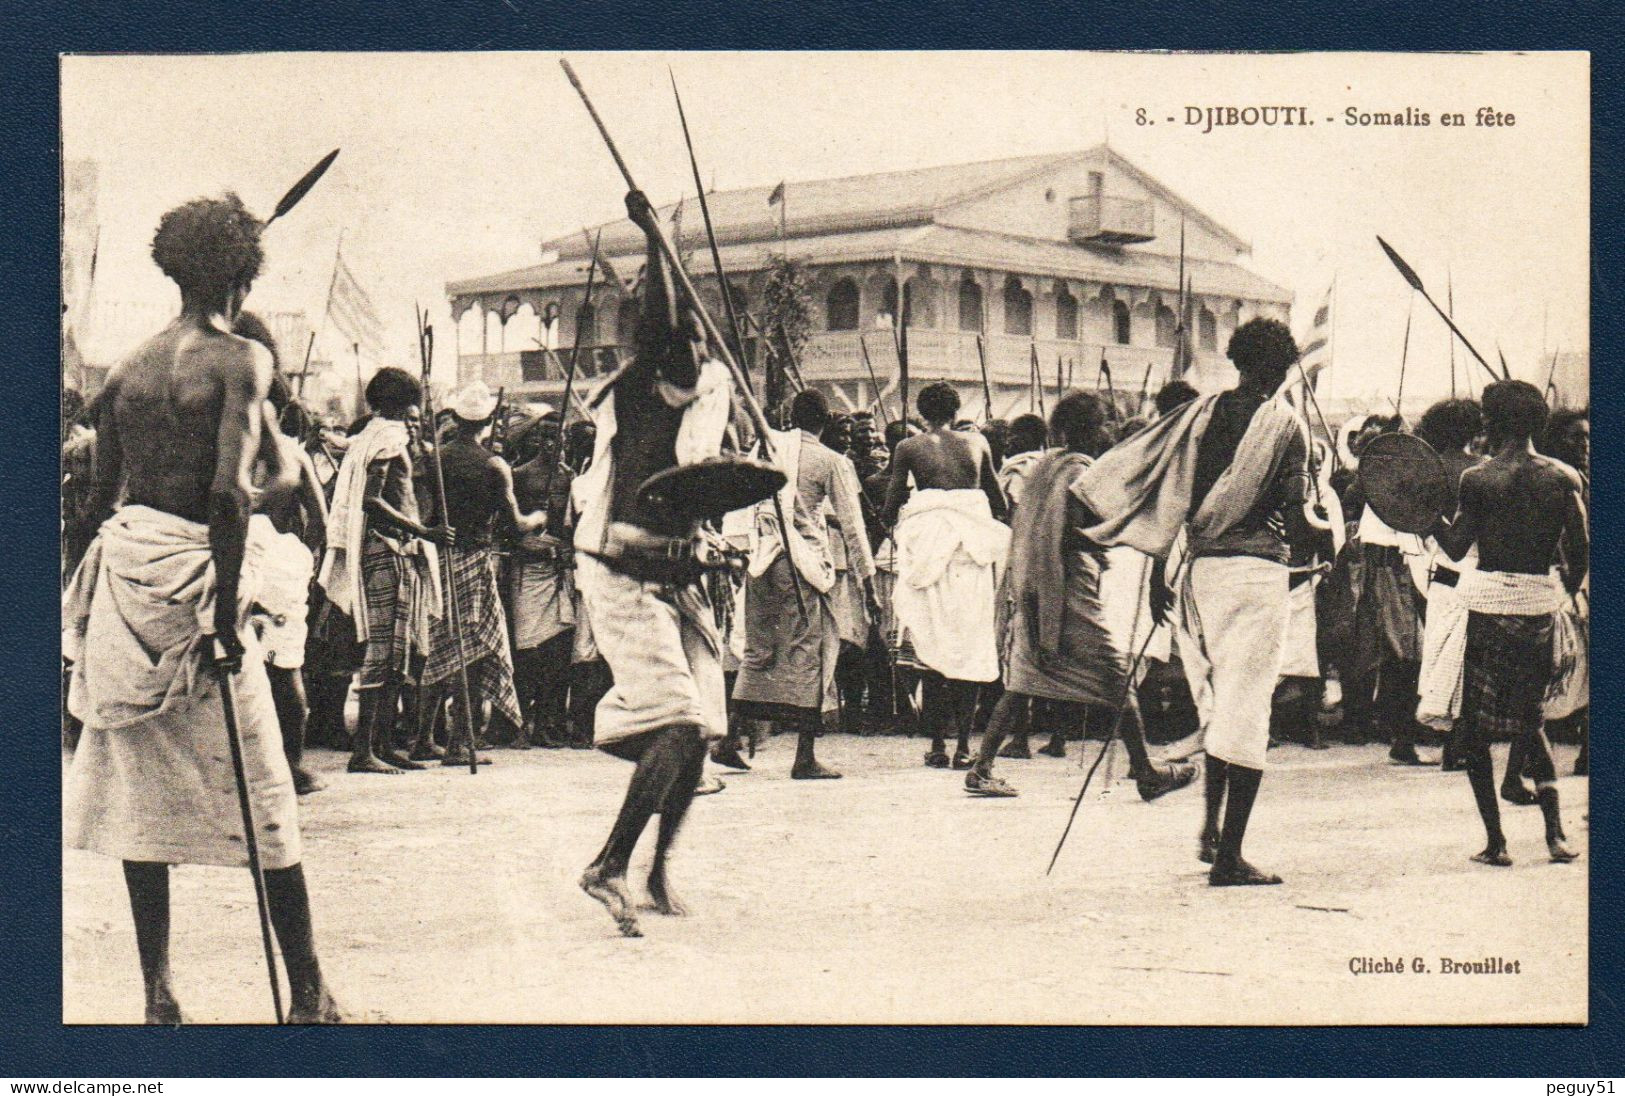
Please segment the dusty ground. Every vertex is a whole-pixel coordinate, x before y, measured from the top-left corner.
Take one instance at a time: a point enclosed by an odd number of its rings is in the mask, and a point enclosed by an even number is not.
[[[1568,867],[1547,864],[1537,809],[1506,809],[1515,868],[1499,871],[1467,862],[1482,840],[1464,776],[1390,767],[1380,747],[1274,751],[1247,844],[1248,857],[1287,878],[1281,888],[1210,890],[1193,852],[1202,803],[1198,786],[1146,806],[1123,781],[1104,799],[1091,791],[1053,877],[1043,871],[1081,777],[1077,759],[1000,763],[1023,796],[1004,802],[968,798],[959,774],[921,768],[918,740],[828,736],[819,750],[847,779],[813,784],[789,781],[790,740],[770,741],[752,773],[726,774],[727,791],[697,801],[674,861],[674,882],[694,913],[687,919],[646,918],[644,940],[624,940],[575,881],[606,835],[630,767],[600,753],[499,751],[478,777],[445,768],[394,778],[343,775],[339,754],[312,755],[329,788],[302,801],[309,877],[324,965],[344,1005],[362,1018],[400,1022],[746,1022],[1363,1023],[1583,1021],[1586,1017],[1587,857]],[[174,965],[181,1001],[197,1021],[260,1022],[270,1014],[250,882],[245,872],[185,866],[174,873]],[[141,998],[132,929],[117,863],[74,851],[64,862],[64,1011],[67,1022],[136,1022]],[[1563,778],[1564,815],[1575,847],[1586,850],[1587,781]],[[1520,974],[1444,976],[1439,957],[1516,959]],[[1430,972],[1351,976],[1351,957],[1422,958]],[[1573,749],[1560,749],[1560,773],[1572,765]]]

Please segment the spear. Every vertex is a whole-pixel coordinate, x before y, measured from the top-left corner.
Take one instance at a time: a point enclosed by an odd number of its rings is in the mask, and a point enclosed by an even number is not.
[[[982,335],[976,335],[976,345],[984,394],[985,406],[985,419],[990,422],[993,417],[992,397]]]
[[[684,292],[710,340],[716,345],[720,357],[740,392],[747,414],[758,436],[758,443],[765,460],[773,461],[770,429],[764,413],[752,392],[743,369],[735,359],[716,323],[705,309],[693,284],[657,219],[651,219],[651,232],[674,277]],[[561,68],[581,99],[629,190],[639,190],[631,173],[585,89],[567,59],[559,58]],[[798,573],[793,566],[791,570],[800,617],[804,622],[807,618],[807,609]],[[772,497],[776,516],[783,534],[788,539],[792,529],[786,519],[779,494],[775,492]]]
[[[336,148],[325,156],[290,188],[278,202],[273,212],[262,227],[266,227],[288,212],[303,199],[330,167],[339,154],[340,149]]]
[[[1404,261],[1393,248],[1378,235],[1377,241],[1401,275],[1414,290],[1420,293],[1427,302],[1440,316],[1463,345],[1494,379],[1511,380],[1510,372],[1506,370],[1503,362],[1503,376],[1496,378],[1495,371],[1471,343],[1457,325],[1448,312],[1437,304],[1428,293],[1422,281],[1411,266]]]
[[[1395,402],[1396,415],[1402,415],[1401,408],[1403,396],[1403,389],[1405,377],[1412,317],[1412,306],[1408,306],[1407,315],[1402,344],[1402,353],[1398,387]]]
[[[689,156],[708,242],[730,332],[734,340],[734,347],[742,365],[746,364],[743,337],[729,285],[726,279],[709,211],[708,203],[681,98],[675,80],[674,74],[668,65],[668,70],[684,137]]]
[[[1063,361],[1062,357],[1059,353],[1057,356],[1056,377],[1057,381],[1057,392],[1056,397],[1058,402],[1062,399],[1065,393],[1063,374]]]
[[[309,338],[298,382],[297,395],[302,398],[309,369],[311,357],[317,333],[313,330]]]
[[[459,602],[448,556],[441,560],[442,583],[446,597],[449,629],[456,645],[462,719],[465,741],[469,755],[469,770],[471,775],[478,775],[478,763],[473,728],[473,718]],[[443,452],[438,421],[433,404],[430,381],[433,355],[433,327],[426,322],[426,314],[414,304],[415,318],[418,329],[424,409],[435,444],[434,472],[440,524],[449,525],[449,513],[443,473]]]
[[[545,505],[550,505],[555,470],[564,452],[565,421],[568,417],[570,401],[577,372],[577,364],[584,336],[583,326],[577,323],[560,409],[558,426],[556,432],[554,453],[555,457],[549,468],[545,478],[542,496]],[[594,241],[585,290],[584,304],[590,306],[599,263],[602,228]]]
[[[877,377],[866,345],[865,336],[860,333],[859,337],[861,358],[868,372],[875,394],[875,406],[879,411],[885,425],[889,425],[890,420],[885,407]]]

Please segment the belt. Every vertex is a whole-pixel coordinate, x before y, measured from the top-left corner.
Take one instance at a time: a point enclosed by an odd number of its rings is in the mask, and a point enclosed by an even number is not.
[[[655,533],[627,523],[616,522],[609,525],[601,551],[585,553],[613,568],[639,580],[678,584],[684,584],[697,580],[702,572],[709,570],[736,570],[742,564],[742,557],[737,552],[721,552],[693,536],[677,537]]]
[[[1457,586],[1460,579],[1460,572],[1440,565],[1435,564],[1430,573],[1430,582],[1444,587],[1453,588]]]

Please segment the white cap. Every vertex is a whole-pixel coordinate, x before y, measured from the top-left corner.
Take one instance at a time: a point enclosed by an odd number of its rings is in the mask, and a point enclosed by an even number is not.
[[[497,407],[497,398],[483,381],[475,380],[458,392],[453,398],[449,406],[450,410],[460,419],[467,422],[482,422],[492,416]]]

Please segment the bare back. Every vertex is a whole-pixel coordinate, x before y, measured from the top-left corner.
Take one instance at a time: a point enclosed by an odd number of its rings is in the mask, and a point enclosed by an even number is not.
[[[907,494],[910,474],[918,490],[940,489],[945,490],[981,489],[988,494],[990,507],[995,517],[1004,520],[1008,509],[993,468],[990,449],[983,437],[942,427],[905,439],[897,446],[893,458],[885,517],[888,524],[894,524]]]
[[[200,522],[209,521],[211,491],[218,487],[246,485],[264,433],[264,402],[271,382],[271,357],[263,346],[183,316],[150,340],[112,370],[97,421],[104,502],[118,490],[108,479],[122,475],[127,500]]]
[[[1587,532],[1579,476],[1558,461],[1533,453],[1512,451],[1466,471],[1461,478],[1459,526],[1473,534],[1479,547],[1479,567],[1484,570],[1543,575],[1559,562],[1561,545],[1568,569],[1585,566]]]

